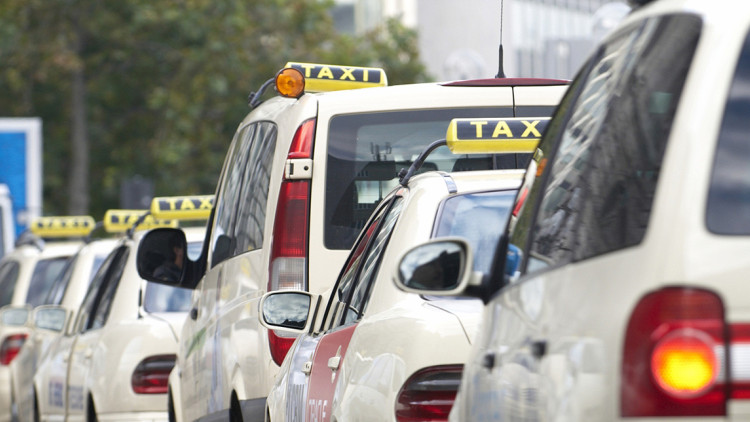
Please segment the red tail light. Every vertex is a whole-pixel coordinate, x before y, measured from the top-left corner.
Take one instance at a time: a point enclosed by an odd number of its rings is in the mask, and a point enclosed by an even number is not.
[[[515,217],[517,217],[525,202],[529,189],[528,187],[524,187],[519,193],[513,209],[512,214]]]
[[[131,383],[133,391],[137,394],[166,394],[168,390],[168,378],[171,371],[175,365],[176,355],[159,355],[146,358],[138,364],[131,377]]]
[[[285,178],[282,183],[279,195],[274,223],[270,262],[268,291],[284,289],[294,289],[303,290],[307,288],[307,272],[310,190],[310,179],[289,179]],[[288,164],[294,167],[293,160],[305,160],[311,158],[314,138],[315,120],[310,119],[300,125],[296,132],[287,157]],[[274,362],[280,365],[294,341],[294,337],[289,337],[269,331],[269,345]]]
[[[16,334],[7,336],[0,347],[0,365],[9,365],[16,356],[17,356],[27,337],[27,334]]]
[[[415,373],[405,382],[398,394],[396,405],[396,421],[401,422],[432,421],[447,421],[449,413],[454,403],[460,382],[463,366],[459,365],[447,365],[425,368]]]
[[[686,416],[721,416],[726,414],[726,375],[723,364],[727,361],[726,348],[728,331],[724,319],[724,308],[721,299],[714,293],[704,290],[689,288],[670,287],[649,294],[642,298],[631,315],[626,334],[622,366],[621,403],[622,417]]]

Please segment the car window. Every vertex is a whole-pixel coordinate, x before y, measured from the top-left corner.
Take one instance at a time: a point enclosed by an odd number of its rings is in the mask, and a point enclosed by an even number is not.
[[[451,119],[466,117],[513,117],[512,107],[474,108],[394,111],[333,116],[329,123],[326,171],[325,223],[324,239],[325,246],[330,249],[349,250],[372,212],[387,193],[398,184],[398,172],[403,168],[408,168],[415,158],[433,141],[443,139]],[[512,154],[496,156],[476,154],[471,156],[454,155],[445,146],[435,150],[422,167],[421,171],[437,170],[454,171],[484,169],[492,168],[496,159],[498,168],[524,168],[525,160],[521,165]]]
[[[376,236],[369,246],[369,250],[365,253],[362,269],[353,284],[354,290],[345,314],[343,318],[343,324],[348,324],[358,320],[362,317],[368,301],[373,282],[380,266],[382,259],[383,252],[387,246],[389,240],[402,209],[404,200],[400,197],[396,197],[394,201],[379,228]]]
[[[538,154],[540,158],[536,177],[527,198],[536,206],[524,206],[512,234],[510,244],[527,249],[524,265],[527,272],[584,259],[639,244],[645,234],[663,156],[673,119],[701,28],[700,19],[693,15],[668,15],[645,20],[642,24],[623,29],[601,48],[586,69],[573,83],[559,108],[564,111],[555,116],[540,144]]]
[[[235,245],[232,229],[237,213],[237,193],[241,188],[243,175],[247,157],[246,151],[249,147],[249,143],[253,135],[254,125],[249,125],[239,130],[233,141],[227,156],[222,176],[222,182],[216,196],[214,223],[211,235],[211,265],[214,266],[232,256]]]
[[[257,123],[249,153],[243,179],[242,193],[239,197],[239,204],[237,221],[234,227],[234,236],[236,240],[235,254],[261,248],[263,242],[266,213],[266,208],[270,182],[273,157],[276,146],[277,128],[273,123],[267,122]]]
[[[34,268],[27,293],[26,303],[34,307],[40,305],[45,304],[45,300],[54,283],[58,280],[67,263],[69,257],[59,257],[55,258],[38,260]]]
[[[706,223],[709,230],[713,233],[727,235],[750,235],[750,165],[750,144],[747,138],[750,131],[750,62],[750,33],[745,40],[734,75],[724,112],[715,155],[708,197]]]
[[[63,297],[65,291],[69,283],[77,261],[78,261],[78,254],[68,260],[57,282],[55,282],[48,293],[46,299],[43,301],[47,304],[52,304],[59,305]]]
[[[515,190],[472,193],[452,196],[444,201],[440,208],[434,231],[433,238],[458,236],[467,240],[473,251],[473,269],[488,274],[491,269],[495,251],[500,236],[504,231],[516,193]]]
[[[359,240],[352,250],[335,285],[334,290],[329,299],[325,317],[322,326],[329,329],[339,325],[342,321],[343,316],[346,312],[346,307],[350,299],[350,294],[354,286],[357,275],[365,256],[365,252],[370,241],[375,234],[378,226],[384,215],[387,208],[386,204],[376,211],[374,216],[370,223],[364,230]]]
[[[106,322],[110,312],[116,293],[118,287],[122,278],[127,261],[130,252],[130,248],[124,247],[112,263],[105,280],[102,288],[103,290],[94,310],[93,317],[88,325],[87,329],[96,329],[102,327]]]
[[[18,262],[9,260],[0,265],[0,307],[8,305],[11,303],[20,271],[20,266]]]
[[[94,276],[88,287],[86,294],[81,304],[76,321],[74,332],[79,332],[83,330],[88,326],[90,317],[93,313],[99,297],[113,262],[117,261],[117,257],[126,251],[126,248],[120,247],[111,252],[105,259]]]

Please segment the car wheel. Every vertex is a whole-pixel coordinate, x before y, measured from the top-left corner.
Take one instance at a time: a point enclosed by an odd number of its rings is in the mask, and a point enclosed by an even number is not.
[[[89,422],[98,422],[98,419],[96,415],[96,411],[94,405],[93,399],[90,395],[89,397],[88,404],[88,408],[86,421]]]
[[[230,422],[243,422],[243,418],[240,405],[236,395],[233,394],[232,397],[230,409]]]
[[[171,422],[176,422],[176,418],[173,399],[170,389],[168,396],[168,421]]]
[[[33,422],[40,422],[38,399],[38,397],[35,389],[34,393],[33,402]]]

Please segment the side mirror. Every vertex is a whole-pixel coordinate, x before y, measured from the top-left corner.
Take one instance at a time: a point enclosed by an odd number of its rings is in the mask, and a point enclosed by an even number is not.
[[[7,306],[0,309],[0,324],[7,326],[23,326],[27,324],[31,311],[30,307]]]
[[[394,280],[398,288],[407,292],[431,295],[447,296],[462,295],[469,286],[477,286],[481,285],[482,274],[473,271],[471,248],[467,241],[461,238],[442,238],[429,241],[413,248],[404,253],[397,266]]]
[[[68,320],[68,313],[66,309],[60,306],[50,305],[43,305],[34,309],[32,315],[32,319],[34,327],[57,332],[61,332],[65,327]]]
[[[309,331],[314,321],[314,316],[320,301],[320,296],[305,291],[287,290],[269,292],[263,295],[259,304],[260,315],[261,315],[260,321],[263,326],[271,330],[278,330],[300,334]]]
[[[140,241],[137,254],[137,269],[141,278],[149,281],[172,286],[185,287],[187,268],[191,263],[186,253],[187,245],[185,234],[181,229],[169,228],[160,228],[149,231]]]

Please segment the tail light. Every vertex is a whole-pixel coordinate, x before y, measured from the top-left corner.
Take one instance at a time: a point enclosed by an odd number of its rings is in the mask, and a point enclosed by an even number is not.
[[[310,190],[310,179],[287,178],[285,174],[279,194],[274,223],[270,262],[268,291],[284,289],[294,289],[303,290],[307,288],[307,272]],[[301,124],[297,130],[291,144],[287,159],[287,167],[293,168],[295,164],[311,159],[314,136],[315,120],[311,119]],[[294,337],[289,337],[269,330],[269,343],[273,361],[279,366],[294,342]]]
[[[529,189],[528,187],[524,187],[520,192],[516,200],[512,213],[513,217],[517,217],[521,210],[525,202]]]
[[[16,356],[17,356],[27,337],[27,334],[14,334],[6,337],[2,344],[0,347],[0,365],[9,365]]]
[[[725,324],[723,303],[717,295],[709,291],[691,288],[671,287],[653,292],[642,298],[632,313],[626,332],[622,365],[621,404],[622,417],[686,416],[721,416],[726,414],[727,386],[727,376],[724,363],[729,361],[727,357],[728,329]]]
[[[146,358],[139,363],[133,373],[131,379],[132,390],[137,394],[166,394],[168,390],[168,382],[169,374],[175,365],[176,355],[159,355]]]
[[[444,365],[425,368],[415,373],[406,381],[399,392],[397,397],[395,413],[397,422],[434,421],[447,421],[457,393],[463,369],[463,365]]]

